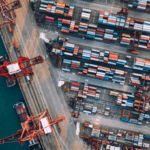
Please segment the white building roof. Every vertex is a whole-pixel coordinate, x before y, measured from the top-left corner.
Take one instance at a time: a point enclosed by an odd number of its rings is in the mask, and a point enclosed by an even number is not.
[[[11,64],[7,66],[8,72],[10,75],[21,72],[21,70],[18,64],[18,63],[14,64]]]
[[[44,129],[45,134],[47,134],[53,131],[51,129],[48,122],[47,117],[46,117],[41,119],[41,123]]]

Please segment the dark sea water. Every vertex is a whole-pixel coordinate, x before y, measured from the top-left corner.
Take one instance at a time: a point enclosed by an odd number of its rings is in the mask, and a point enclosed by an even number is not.
[[[13,104],[14,104],[19,100],[23,100],[23,97],[20,90],[19,86],[17,85],[13,87],[9,88],[6,85],[6,83],[4,77],[1,77],[0,80],[0,139],[16,133],[17,131],[17,130],[21,129],[21,125],[18,117],[16,113],[15,109],[13,109]],[[0,150],[29,150],[27,143],[27,141],[22,147],[19,143],[15,142],[16,143],[12,143],[0,144]],[[5,49],[2,41],[0,37],[0,56],[6,54],[6,50]]]

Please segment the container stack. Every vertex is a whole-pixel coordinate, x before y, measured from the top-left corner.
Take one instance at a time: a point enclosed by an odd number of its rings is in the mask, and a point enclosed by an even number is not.
[[[93,104],[85,103],[85,104],[83,108],[84,110],[91,111],[93,110]],[[84,111],[83,110],[83,112],[84,112]]]
[[[54,23],[54,18],[52,17],[45,16],[46,22],[50,22]]]
[[[103,24],[104,22],[104,11],[100,11],[98,22],[98,23]]]
[[[134,24],[134,19],[133,19],[129,17],[127,17],[126,22],[124,28],[133,30]]]
[[[80,22],[78,31],[78,35],[84,37],[86,36],[88,27],[88,24],[84,23],[82,23]]]
[[[78,93],[80,86],[80,84],[72,82],[71,85],[71,90],[73,91],[77,91]]]
[[[100,50],[92,49],[91,56],[90,55],[90,60],[99,61],[99,58]]]
[[[144,71],[147,72],[150,72],[150,60],[146,60],[142,58],[138,58],[136,57],[134,58],[133,69]]]
[[[109,13],[107,12],[100,11],[100,13],[98,23],[103,24],[107,24],[108,20]]]
[[[94,49],[90,50],[86,50],[86,49],[81,50],[79,46],[71,43],[69,43],[67,42],[62,44],[64,45],[59,48],[53,48],[52,52],[56,54],[57,55],[66,55],[74,57],[76,57],[89,60],[102,62],[103,63],[107,63],[113,65],[129,68],[129,62],[123,59],[119,59],[119,54],[117,53],[107,51],[101,52],[99,51],[101,50]],[[148,62],[146,64],[148,67]],[[146,71],[146,68],[143,69]],[[136,69],[135,67],[134,69]]]
[[[138,46],[139,48],[148,49],[150,48],[150,36],[145,35],[141,35],[139,39],[139,45]]]
[[[97,100],[100,98],[100,90],[97,90],[97,87],[92,86],[84,85],[84,89],[83,90],[79,90],[78,95],[78,97],[87,98],[87,96],[93,97],[96,101]]]
[[[97,70],[96,77],[99,78],[107,80],[111,80],[116,83],[118,83],[122,85],[124,85],[125,81],[125,76],[127,73],[128,72],[124,72],[124,71],[111,68],[107,68],[102,66],[98,66]]]
[[[72,60],[71,67],[71,68],[75,69],[79,69],[80,65],[80,61],[78,61]]]
[[[109,40],[113,41],[117,41],[117,38],[118,32],[115,31],[110,29],[105,29],[104,37],[103,41],[105,41]],[[106,39],[107,40],[105,40],[105,39]]]
[[[64,47],[63,45],[63,50],[62,54],[70,56],[74,56],[73,55],[75,44],[73,44],[66,42],[68,43],[65,43]]]
[[[56,7],[55,13],[58,15],[64,15],[64,13],[65,3],[57,2]]]
[[[117,18],[116,15],[110,14],[109,13],[108,18],[107,26],[111,26],[115,27],[116,26],[116,22]]]
[[[62,19],[62,25],[61,32],[68,33],[69,33],[69,29],[71,21],[70,20]]]
[[[118,96],[116,102],[115,100],[116,105],[119,105],[125,107],[133,107],[134,100],[134,96],[132,95],[127,94],[123,93],[119,95]]]
[[[144,21],[143,26],[143,31],[148,32],[150,32],[150,22],[146,21]]]
[[[97,26],[98,25],[90,24],[89,23],[87,33],[86,37],[92,39],[96,38],[95,37]]]
[[[105,29],[104,28],[100,28],[98,27],[96,31],[95,39],[101,41],[103,40],[104,32],[105,34]]]
[[[136,19],[135,21],[134,19],[134,28],[132,29],[142,31],[143,29],[143,25],[144,21]]]
[[[82,59],[86,59],[89,60],[91,55],[91,50],[89,50],[83,49],[82,58]]]
[[[71,21],[70,25],[69,32],[74,32],[75,22],[76,21]]]
[[[117,41],[118,37],[118,32],[114,31],[116,30],[105,28],[107,29],[101,28],[100,28],[95,25],[83,23],[80,22],[78,25],[75,21],[65,20],[67,19],[62,19],[58,18],[58,28],[60,28],[62,32],[67,33],[72,32],[76,35],[78,35],[82,37],[90,38],[91,39],[95,39],[100,41],[113,42]],[[140,40],[139,45],[136,45],[140,48],[146,49],[150,49],[150,37],[146,35],[142,34],[142,36],[138,37],[135,38],[137,39],[132,38],[130,34],[123,33],[122,36],[120,43],[126,45],[130,45],[131,40],[135,40],[135,42],[138,42],[138,40]],[[135,20],[135,22],[138,22],[140,20]],[[134,28],[134,24],[133,22],[133,26]]]
[[[125,26],[125,22],[126,18],[122,16],[117,16],[117,20],[116,25],[118,27],[124,27]]]
[[[118,53],[110,52],[108,58],[108,64],[116,65],[116,61],[118,60]]]
[[[88,64],[86,65],[88,65],[87,76],[95,77],[96,75],[98,65]]]
[[[60,18],[58,18],[58,26],[57,27],[61,29],[62,27],[62,19]]]
[[[148,75],[142,74],[132,73],[131,75],[129,84],[132,85],[138,85],[140,87],[149,87],[150,85],[150,76]]]
[[[104,54],[103,63],[108,63],[108,61],[109,51],[105,51]],[[102,56],[102,53],[101,54]]]
[[[125,81],[125,76],[127,73],[127,72],[120,70],[115,69],[115,70],[112,81],[116,83],[118,83],[122,85],[124,85]]]
[[[67,17],[72,18],[73,16],[74,9],[74,5],[72,5],[66,4],[64,10],[64,16]],[[57,1],[57,3],[58,3],[58,2]]]
[[[75,45],[73,53],[74,55],[78,55],[79,50],[79,46],[77,45]]]
[[[131,35],[129,34],[125,34],[123,33],[121,37],[120,45],[121,44],[126,45],[130,45],[131,39]]]
[[[74,5],[71,5],[59,2],[55,3],[57,2],[47,1],[41,1],[40,7],[39,8],[39,12],[44,13],[59,15],[60,17],[60,15],[65,17],[72,18],[74,10]]]
[[[140,85],[140,81],[139,78],[142,77],[142,74],[131,73],[133,74],[131,75],[129,84],[132,85]]]
[[[82,8],[84,9],[82,9],[81,18],[82,20],[89,21],[90,17],[91,10],[87,9]]]
[[[77,23],[75,23],[74,32],[75,35],[78,35],[79,24]]]
[[[65,59],[63,59],[63,64],[62,71],[65,71],[70,72],[71,62],[71,60]]]
[[[129,6],[127,7],[132,8],[139,10],[148,11],[147,8],[149,5],[150,7],[150,0],[137,0],[139,1],[135,0],[131,3],[127,5]]]

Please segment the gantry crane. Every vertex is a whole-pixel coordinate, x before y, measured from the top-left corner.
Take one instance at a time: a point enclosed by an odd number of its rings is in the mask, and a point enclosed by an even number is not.
[[[72,117],[78,118],[79,117],[82,104],[82,99],[76,97],[75,99],[74,97],[74,102],[73,111],[71,113]],[[79,105],[77,109],[76,111],[75,109],[77,105],[77,101],[79,104]]]
[[[7,21],[3,20],[5,21],[0,21],[0,26],[3,26],[5,24],[11,24],[9,23],[15,24],[15,22],[11,12],[11,10],[13,10],[21,7],[21,4],[19,0],[12,0],[13,2],[8,3],[7,0],[0,0],[0,12],[1,16],[3,16],[6,20]]]
[[[129,10],[128,8],[123,8],[122,6],[122,8],[118,13],[117,11],[117,15],[119,15],[119,16],[127,18]],[[121,27],[119,26],[120,22],[119,23],[117,27],[119,29],[123,29],[125,25],[124,23],[124,26]]]
[[[149,75],[145,75],[145,77],[141,76],[143,77],[140,77],[141,82],[142,84],[142,86],[136,85],[137,90],[142,91],[144,91],[149,92],[150,90],[150,85],[149,81],[150,81]],[[149,82],[146,82],[147,81]]]
[[[141,32],[134,31],[133,41],[131,47],[126,51],[128,52],[136,54],[139,54],[138,50],[137,52],[139,43],[140,42]],[[135,44],[135,38],[138,37],[139,39],[137,44]]]
[[[4,64],[0,66],[0,77],[4,76],[4,77],[12,79],[15,79],[28,74],[32,75],[34,74],[32,70],[31,66],[33,66],[40,63],[43,63],[44,61],[43,57],[40,55],[36,57],[35,57],[31,59],[30,59],[27,57],[21,57],[23,56],[18,57],[18,60],[17,61],[5,62],[4,63]]]
[[[18,130],[16,134],[6,137],[2,139],[0,139],[0,144],[8,143],[13,142],[19,142],[22,146],[27,140],[31,141],[34,139],[32,138],[37,139],[44,136],[48,135],[52,130],[52,126],[57,123],[61,122],[66,119],[65,118],[64,116],[60,116],[54,120],[52,121],[51,117],[49,115],[47,110],[37,115],[33,116],[31,116],[23,123],[22,128],[21,130]]]
[[[139,112],[145,113],[146,109],[145,106],[146,108],[146,103],[149,103],[149,96],[146,95],[138,92],[137,93],[136,91],[135,96],[139,97],[138,105],[137,103],[136,105],[134,102],[134,109]],[[135,100],[135,102],[136,102],[136,101]]]

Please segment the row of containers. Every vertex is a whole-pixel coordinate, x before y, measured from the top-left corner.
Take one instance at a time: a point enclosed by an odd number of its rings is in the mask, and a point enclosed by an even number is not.
[[[63,63],[62,70],[65,71],[70,71],[71,68],[76,69],[78,70],[78,74],[82,75],[86,75],[91,77],[103,79],[114,82],[115,83],[119,83],[117,84],[124,85],[125,83],[125,77],[127,73],[126,71],[116,69],[112,68],[109,68],[93,64],[86,63],[82,63],[79,61],[71,60],[67,59],[63,59]]]
[[[117,99],[115,103],[117,104],[115,105],[119,105],[123,107],[130,108],[138,112],[145,113],[145,114],[149,114],[150,110],[150,105],[149,96],[142,94],[138,93],[134,93],[136,94],[134,95],[129,94],[121,93],[117,96]],[[150,120],[150,116],[149,118],[146,119]]]
[[[105,128],[100,128],[100,127],[96,125],[90,124],[87,122],[83,123],[79,129],[79,135],[81,138],[90,139],[96,138],[97,139],[100,141],[101,140],[109,140],[111,142],[120,143],[120,146],[118,143],[118,148],[117,146],[116,150],[120,150],[124,147],[123,146],[122,144],[127,145],[130,145],[130,149],[131,148],[135,150],[140,148],[148,148],[150,147],[149,140],[150,136],[135,132],[131,131],[121,130],[122,129],[117,129],[117,131],[114,131],[114,129],[109,129],[109,130]],[[127,146],[125,146],[126,148],[124,149],[128,149]],[[114,146],[115,147],[114,145],[113,150],[114,150]],[[131,146],[132,144],[132,148]],[[109,147],[108,149],[110,149]],[[139,149],[141,150],[143,149]],[[81,129],[83,130],[80,130]]]
[[[79,45],[74,44],[67,42],[62,44],[64,45],[58,48],[54,48],[52,49],[52,53],[57,55],[61,55],[73,57],[76,57],[88,60],[101,62],[103,63],[119,66],[132,69],[131,68],[133,67],[129,66],[129,62],[126,59],[128,59],[132,57],[130,56],[126,56],[125,59],[122,59],[121,60],[121,56],[117,53],[106,51],[101,51],[97,49],[88,50],[86,49],[81,49]],[[143,71],[145,71],[144,69]]]
[[[58,15],[64,17],[72,18],[73,16],[74,9],[74,5],[64,4],[66,3],[57,2],[49,1],[41,0],[41,3],[39,8],[39,12],[41,13],[45,13],[51,15],[51,14],[54,15]]]
[[[54,23],[54,17],[45,16],[46,22],[49,22]]]
[[[136,57],[134,59],[133,65],[133,69],[140,70],[141,71],[150,72],[150,60],[146,60],[142,58]]]
[[[82,112],[86,114],[96,114],[97,110],[97,107],[92,104],[85,102],[84,102],[79,98],[75,98],[73,99],[75,100],[71,101],[71,105],[69,106],[73,107],[71,108],[75,110],[73,110],[75,114],[76,113],[79,113],[79,115],[81,111]],[[73,104],[75,105],[72,105]]]
[[[136,47],[142,49],[146,49],[150,50],[150,36],[145,35],[135,36],[137,37],[133,38],[134,35],[128,34],[124,34],[124,32],[121,36],[121,39],[120,44],[126,45],[130,45],[132,41],[133,43],[134,41],[134,47]]]
[[[132,2],[128,3],[128,8],[129,8],[132,9],[130,8],[140,10],[148,12],[150,12],[150,0],[133,0]]]
[[[149,124],[150,118],[149,114],[146,114],[133,111],[124,109],[123,108],[120,120],[122,121],[131,123],[141,125],[144,123]]]
[[[138,90],[139,89],[142,89],[142,91],[146,91],[149,92],[150,90],[150,75],[136,73],[132,73],[130,79],[129,84],[132,85],[136,86]]]
[[[142,96],[146,97],[146,100],[149,100],[147,96],[143,95],[137,95],[140,93],[133,95],[133,94],[122,93],[115,91],[109,91],[109,95],[117,97],[116,104],[121,106],[123,108],[122,111],[121,117],[121,121],[128,122],[140,125],[144,123],[147,123],[147,125],[150,121],[150,116],[148,108],[148,106],[146,106],[147,108],[147,112],[146,110],[143,114],[143,112],[138,111],[137,107],[138,105],[136,104],[140,103],[140,99],[141,97]],[[142,100],[141,104],[141,108],[144,105]],[[145,104],[148,105],[150,104]],[[140,96],[139,98],[138,96],[139,96]]]
[[[148,33],[150,33],[150,22],[148,21],[146,21],[138,19],[134,19],[130,17],[126,17],[128,18],[121,16],[119,16],[115,14],[111,14],[107,12],[101,11],[100,12],[100,13],[98,21],[99,24],[103,24],[108,26],[117,27],[123,27],[125,29],[131,30],[142,31]]]
[[[122,33],[121,37],[120,44],[124,45],[128,45],[127,46],[131,44],[133,42],[134,42],[134,46],[138,48],[145,49],[146,49],[150,50],[150,36],[144,35],[143,34],[139,36],[136,36],[135,39],[133,34],[128,34]]]
[[[96,104],[88,103],[89,102],[85,102],[83,101],[85,100],[78,97],[74,97],[76,98],[71,98],[69,105],[73,110],[72,113],[75,114],[73,113],[80,115],[81,113],[81,112],[88,115],[93,114],[95,114],[99,112],[99,109],[98,109]],[[110,108],[106,107],[103,113],[100,113],[106,116],[109,116],[110,112],[109,114]]]
[[[86,85],[84,85],[83,89],[79,83],[76,83],[72,82],[71,85],[71,90],[73,91],[77,91],[78,93],[78,97],[86,99],[84,98],[87,98],[87,96],[94,98],[95,100],[99,100],[100,96],[100,90],[97,89],[97,87]]]
[[[58,21],[58,28],[62,29],[61,30],[61,32],[67,33],[71,33],[76,35],[90,39],[94,39],[100,41],[111,42],[115,43],[118,39],[120,40],[120,44],[125,45],[131,45],[133,41],[136,45],[136,47],[143,49],[147,49],[150,50],[150,36],[143,34],[139,36],[136,36],[136,38],[134,38],[134,34],[130,34],[124,33],[121,34],[121,39],[119,39],[118,31],[114,29],[104,28],[96,26],[98,25],[93,24],[81,23],[83,22],[78,23],[75,21],[68,20],[59,18]]]
[[[150,32],[150,22],[148,21],[141,20],[137,19],[134,19],[130,17],[125,17],[114,14],[111,14],[107,12],[101,11],[100,12],[100,13],[98,21],[99,24],[103,24],[108,26],[117,27],[124,27],[125,29],[129,29],[146,32]],[[49,1],[41,0],[41,5],[40,3],[39,11],[43,13],[55,14],[64,16],[72,18],[74,9],[74,5],[65,4],[65,3]],[[81,19],[88,20],[90,19],[90,16],[91,10],[87,9],[82,9],[81,18]]]
[[[117,37],[118,33],[118,32],[114,30],[110,29],[108,29],[97,27],[98,26],[93,24],[81,23],[83,22],[78,23],[75,21],[73,21],[65,19],[58,18],[58,28],[62,29],[61,30],[61,32],[68,33],[72,33],[79,36],[84,37],[91,39],[95,39],[100,41],[113,42],[117,41],[118,35]]]
[[[89,21],[90,17],[91,10],[87,9],[84,9],[83,7],[81,15],[81,19],[85,21]]]
[[[103,52],[97,49],[88,50],[84,49],[82,51],[80,47],[81,46],[66,42],[65,44],[64,42],[62,47],[58,49],[59,48],[53,48],[52,50],[53,54],[61,55],[65,55],[73,57],[76,57],[88,60],[97,61],[109,64],[123,67],[132,69],[132,68],[136,70],[140,70],[146,72],[150,72],[150,60],[148,60],[141,58],[136,57],[134,58],[133,67],[129,66],[129,62],[125,59],[121,59],[119,58],[119,54],[117,53],[107,51]],[[131,58],[130,56],[126,56],[126,58]]]

